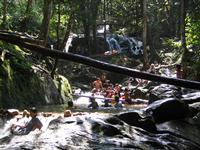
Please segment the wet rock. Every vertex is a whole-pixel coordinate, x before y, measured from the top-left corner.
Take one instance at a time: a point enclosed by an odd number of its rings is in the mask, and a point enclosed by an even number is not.
[[[133,125],[137,123],[140,118],[141,120],[141,117],[138,112],[133,111],[131,112],[124,112],[116,115],[116,117],[122,120],[128,124],[131,125]]]
[[[138,112],[134,112],[134,111],[132,112],[128,112],[122,113],[118,115],[116,115],[116,117],[128,124],[132,126],[134,126],[139,127],[147,131],[152,132],[156,132],[157,130],[154,122],[152,118],[153,117],[147,116],[149,117],[141,117],[141,116]]]
[[[13,116],[19,115],[19,110],[17,109],[8,109],[7,112],[8,113],[12,116],[15,117]]]
[[[194,92],[192,93],[191,93],[183,95],[182,96],[181,100],[188,104],[191,104],[196,103],[196,105],[198,108],[199,111],[200,109],[200,104],[197,103],[200,102],[200,92]]]
[[[145,110],[148,115],[152,115],[156,123],[160,123],[172,120],[182,119],[186,117],[190,110],[187,104],[180,100],[171,98],[172,99],[165,99],[157,101],[149,105]]]
[[[3,119],[7,119],[5,120],[9,119],[8,120],[18,115],[19,115],[19,110],[15,109],[9,109],[5,110],[0,110],[0,117]]]
[[[107,122],[114,125],[118,125],[116,124],[122,125],[125,123],[121,122],[123,121],[118,118],[114,116],[113,117],[107,118],[106,121]]]
[[[153,102],[161,99],[168,98],[181,97],[181,89],[178,87],[172,85],[162,84],[160,85],[155,87],[149,91],[150,95],[149,93],[149,104],[153,103]]]
[[[199,125],[200,127],[200,112],[196,114],[192,119],[192,123],[196,125]]]
[[[133,106],[135,104],[142,104],[147,105],[148,104],[148,100],[139,99],[136,99],[132,100],[132,102]]]
[[[199,126],[194,126],[184,120],[179,120],[166,122],[162,124],[164,126],[157,125],[159,129],[157,133],[152,133],[142,129],[141,127],[132,126],[124,122],[123,120],[116,116],[124,116],[129,113],[127,112],[122,114],[122,113],[109,117],[103,113],[95,114],[97,113],[77,116],[67,117],[60,117],[56,118],[51,116],[49,118],[47,117],[40,116],[44,123],[47,127],[45,131],[38,134],[34,132],[25,136],[18,136],[14,135],[8,138],[4,136],[5,137],[0,137],[0,149],[82,149],[86,150],[91,149],[143,149],[147,150],[162,149],[168,149],[173,150],[177,149],[198,150],[200,146],[199,145]],[[139,122],[143,119],[150,119],[147,117],[143,117],[140,111],[130,112],[131,113],[130,117],[134,117],[138,118]],[[79,119],[84,123],[80,124],[76,123]],[[5,132],[0,130],[1,134],[5,136]],[[163,133],[159,132],[162,128]],[[145,122],[145,126],[149,124]],[[163,132],[167,130],[171,132]]]
[[[3,127],[4,123],[3,119],[0,117],[0,127]]]
[[[122,134],[120,130],[121,129],[116,128],[116,127],[109,124],[99,123],[101,122],[95,122],[93,126],[92,125],[92,130],[99,133],[104,135],[109,136],[121,135]]]
[[[48,117],[52,116],[52,112],[44,112],[46,113],[42,113],[42,114],[44,117]]]
[[[10,136],[6,136],[0,139],[0,143],[9,143],[11,140]]]
[[[199,125],[200,127],[200,102],[196,102],[198,103],[194,103],[190,105],[189,106],[189,107],[191,111],[190,115],[191,113],[191,117],[187,120],[192,124],[195,125]]]
[[[158,125],[157,126],[158,130],[161,131],[167,131],[172,133],[174,133],[169,135],[174,136],[177,138],[186,140],[187,142],[183,143],[186,145],[187,144],[192,146],[193,145],[200,146],[200,130],[199,130],[200,124],[195,124],[191,122],[191,119],[193,118],[185,118],[187,119],[175,120],[174,120],[162,123]]]
[[[134,90],[132,94],[134,99],[140,98],[141,99],[147,99],[147,93],[145,89],[138,88]]]

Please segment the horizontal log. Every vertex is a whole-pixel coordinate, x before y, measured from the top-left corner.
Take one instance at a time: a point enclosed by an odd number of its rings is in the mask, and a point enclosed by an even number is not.
[[[200,90],[200,82],[175,78],[169,77],[160,76],[158,75],[145,72],[143,72],[133,69],[104,62],[87,57],[84,56],[71,53],[66,53],[56,50],[54,50],[30,43],[31,42],[25,41],[25,37],[21,38],[20,36],[16,36],[12,34],[0,32],[0,40],[26,48],[32,51],[34,51],[42,54],[46,56],[49,56],[54,58],[63,59],[83,64],[107,71],[121,74],[136,78],[139,78],[148,80],[167,84],[183,87],[193,89]]]

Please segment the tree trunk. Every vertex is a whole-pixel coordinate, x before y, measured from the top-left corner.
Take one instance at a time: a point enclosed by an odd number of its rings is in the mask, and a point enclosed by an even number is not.
[[[185,33],[185,25],[186,11],[186,1],[185,0],[181,0],[181,14],[180,18],[181,22],[181,38],[182,48],[185,52],[186,48],[186,44]]]
[[[60,10],[61,4],[60,0],[59,0],[58,7],[58,13],[57,11],[58,15],[58,20],[56,32],[57,34],[57,42],[56,49],[60,50],[58,49],[61,47],[60,44],[60,31],[59,33],[60,27],[60,20],[61,14]],[[54,63],[51,73],[51,77],[54,79],[55,70],[56,70],[58,62],[58,59],[56,59],[55,58]]]
[[[31,13],[33,6],[32,8],[33,4],[33,0],[28,0],[27,4],[26,13],[25,11],[25,16],[21,22],[21,31],[24,32],[27,30],[29,22],[30,22],[31,18]]]
[[[3,2],[3,18],[2,25],[1,25],[3,29],[7,29],[8,28],[7,25],[7,20],[8,6],[8,2],[9,1],[5,0]]]
[[[56,49],[59,49],[60,45],[60,25],[61,21],[60,23],[61,19],[61,9],[60,11],[61,4],[60,0],[59,0],[58,6],[58,10],[57,14],[58,12],[57,17],[57,21],[58,21],[56,30],[57,38],[57,42]]]
[[[183,78],[186,78],[187,74],[187,68],[189,60],[188,55],[189,57],[188,52],[188,50],[186,46],[185,32],[185,28],[186,22],[185,24],[186,12],[186,0],[181,0],[181,14],[180,18],[181,22],[180,27],[181,32],[181,36],[182,52],[182,57],[183,73]]]
[[[58,50],[63,51],[64,51],[65,45],[69,37],[71,29],[73,25],[73,15],[70,15],[67,27],[64,39],[63,39],[62,43],[58,48]],[[58,62],[58,58],[57,60],[56,58],[51,72],[51,77],[54,78],[55,71],[57,67]]]
[[[103,62],[80,55],[78,55],[70,53],[66,53],[56,50],[53,51],[47,48],[32,44],[28,42],[24,42],[26,39],[24,37],[22,38],[13,34],[2,32],[0,32],[0,40],[26,48],[32,51],[34,51],[42,54],[46,56],[49,56],[55,58],[63,59],[83,64],[100,69],[108,71],[126,75],[131,77],[144,79],[168,84],[194,89],[200,90],[200,82],[181,79],[168,77],[165,77],[145,72],[141,72],[133,69],[115,65]]]
[[[43,19],[41,27],[40,36],[40,40],[41,38],[44,42],[43,43],[44,46],[47,46],[48,39],[49,33],[49,27],[50,21],[52,14],[53,0],[44,0],[43,13]]]
[[[148,20],[147,11],[147,0],[143,0],[143,66],[144,70],[148,69],[149,65],[147,51],[147,29],[148,27],[147,20],[148,22],[147,18]]]
[[[60,47],[59,50],[64,51],[65,45],[69,37],[71,30],[73,26],[74,20],[73,13],[72,13],[69,18],[66,30],[64,38]]]
[[[96,44],[97,46],[96,30],[97,32],[97,23],[96,23],[98,12],[98,6],[100,2],[99,0],[98,1],[94,1],[90,2],[92,3],[92,9],[91,9],[93,13],[92,14],[92,24],[93,38],[93,49],[95,54],[97,50]]]

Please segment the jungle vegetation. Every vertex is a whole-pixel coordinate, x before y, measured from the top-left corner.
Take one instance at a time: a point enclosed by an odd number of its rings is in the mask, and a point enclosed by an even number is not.
[[[143,46],[144,54],[142,60],[144,69],[147,69],[152,62],[166,63],[178,63],[182,64],[184,72],[184,78],[193,80],[200,81],[200,24],[200,2],[197,0],[127,0],[2,0],[0,3],[0,30],[16,33],[23,33],[41,41],[40,44],[45,47],[49,47],[53,42],[54,48],[62,52],[71,32],[85,37],[85,41],[90,54],[94,54],[98,51],[97,46],[97,30],[100,25],[103,26],[110,25],[110,33],[119,34],[135,37],[143,42]],[[1,50],[5,49],[17,57],[10,62],[6,63],[11,63],[18,67],[21,72],[28,71],[31,67],[31,63],[36,62],[47,70],[53,79],[55,77],[59,61],[47,57],[45,58],[35,53],[31,53],[27,50],[23,51],[19,47],[11,45],[1,41]],[[5,64],[0,68],[6,70],[9,79],[13,69],[9,69],[8,64]],[[171,61],[165,59],[165,53],[170,53]],[[79,68],[79,64],[72,64],[73,68]],[[0,79],[2,83],[1,86],[4,87],[2,79]],[[38,85],[38,81],[33,83]],[[2,70],[1,72],[2,76],[4,76]],[[104,37],[106,37],[106,33],[104,33]],[[117,60],[113,62],[117,64]],[[30,60],[30,54],[32,59]],[[7,92],[9,94],[9,88]]]

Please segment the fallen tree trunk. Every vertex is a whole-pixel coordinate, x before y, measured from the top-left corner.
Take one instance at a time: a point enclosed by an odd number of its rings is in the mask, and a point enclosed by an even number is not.
[[[200,90],[200,82],[187,80],[175,78],[161,76],[145,72],[140,72],[140,71],[129,68],[124,67],[115,65],[100,61],[87,57],[75,54],[70,53],[66,53],[56,50],[51,50],[51,49],[40,46],[30,43],[31,40],[26,40],[26,38],[15,35],[4,32],[0,32],[0,40],[26,48],[32,51],[34,51],[42,54],[46,56],[49,56],[55,58],[63,59],[83,64],[94,67],[100,69],[108,71],[126,75],[131,77],[144,79],[168,84],[192,89]]]

